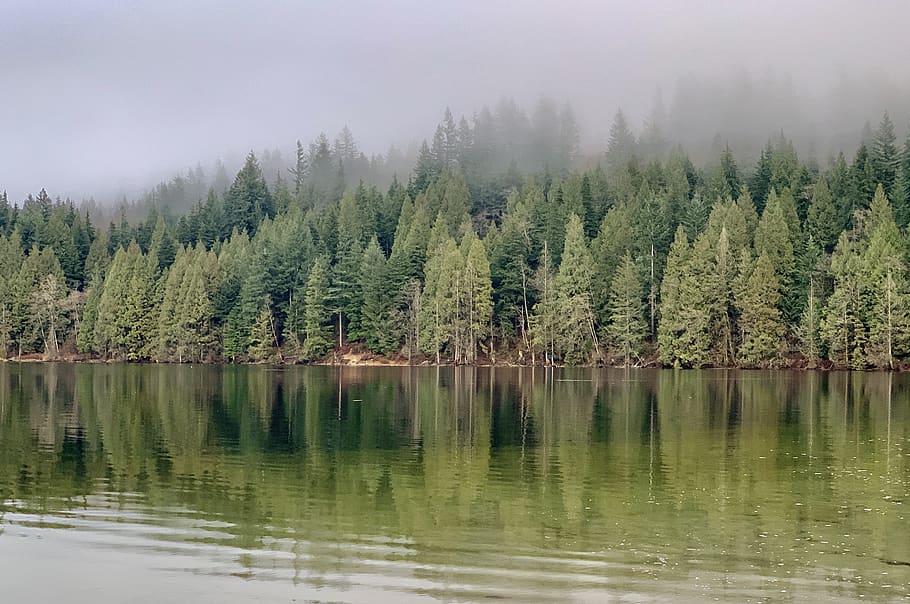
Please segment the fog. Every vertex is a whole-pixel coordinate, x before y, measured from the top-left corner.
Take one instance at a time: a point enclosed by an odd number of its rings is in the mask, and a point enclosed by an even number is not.
[[[866,119],[875,124],[888,108],[902,138],[910,115],[909,41],[910,3],[898,0],[867,3],[829,0],[742,2],[607,2],[596,0],[573,2],[478,0],[447,2],[388,0],[382,2],[178,0],[4,0],[0,9],[0,185],[15,202],[44,186],[53,195],[111,200],[122,194],[132,196],[179,169],[243,156],[248,150],[279,147],[290,156],[296,140],[311,141],[321,130],[332,136],[346,124],[368,155],[430,137],[446,106],[458,117],[509,96],[529,110],[541,95],[572,103],[581,124],[583,149],[592,154],[600,150],[616,109],[621,106],[637,128],[660,96],[675,138],[692,145],[717,138],[764,141],[779,130],[822,154],[841,147],[850,154]]]

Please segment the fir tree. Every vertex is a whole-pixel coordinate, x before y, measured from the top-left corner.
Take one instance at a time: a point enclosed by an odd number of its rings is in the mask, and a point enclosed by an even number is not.
[[[863,352],[866,338],[865,329],[862,320],[862,285],[860,277],[860,261],[853,242],[844,231],[840,237],[831,258],[831,271],[834,278],[834,289],[827,302],[820,328],[821,335],[828,348],[830,360],[841,367],[862,368],[867,364]]]
[[[740,357],[745,364],[753,366],[766,366],[781,355],[781,339],[784,331],[781,321],[781,314],[777,306],[780,297],[777,277],[772,263],[768,254],[763,252],[759,257],[742,296],[738,302],[743,330],[743,340],[740,350]]]
[[[620,349],[622,353],[624,366],[629,366],[632,362],[632,356],[638,353],[641,343],[648,330],[642,316],[642,300],[641,283],[637,267],[628,251],[623,258],[621,263],[612,280],[610,300],[611,314],[608,332],[612,345]]]
[[[821,310],[817,288],[816,280],[813,275],[810,279],[806,304],[797,331],[800,343],[800,351],[807,361],[807,368],[812,369],[816,367],[821,354],[820,328]]]
[[[658,341],[661,364],[677,367],[682,366],[683,356],[680,345],[681,335],[686,328],[682,314],[682,288],[688,267],[689,258],[691,250],[683,227],[679,226],[676,232],[674,241],[670,249],[661,286],[660,320],[658,324]]]
[[[261,172],[260,166],[252,151],[247,157],[243,167],[237,175],[231,187],[225,195],[225,215],[229,228],[236,227],[250,234],[254,233],[262,217],[274,217],[274,211],[272,198]]]
[[[559,310],[555,285],[555,275],[548,244],[544,242],[537,270],[534,276],[532,283],[537,293],[537,301],[533,308],[530,324],[533,342],[538,349],[542,350],[545,356],[545,363],[549,365],[556,361],[556,336],[560,320]]]
[[[807,231],[825,251],[831,251],[837,240],[841,227],[831,193],[824,177],[820,177],[815,186],[807,217]]]
[[[465,363],[476,363],[478,346],[483,346],[482,342],[491,332],[490,326],[492,317],[492,292],[491,271],[484,244],[470,230],[462,244],[462,253],[465,260],[463,277],[464,285],[464,303],[461,311],[466,327],[464,353]]]
[[[896,137],[893,124],[887,112],[885,112],[879,125],[875,132],[869,155],[874,179],[876,183],[882,185],[886,195],[890,196],[894,195],[894,189],[897,176],[900,158],[897,152]]]
[[[332,347],[331,326],[331,312],[327,304],[327,300],[329,287],[326,264],[321,257],[317,257],[310,270],[306,288],[305,301],[305,337],[303,351],[307,359],[314,360],[323,357]]]
[[[560,351],[565,361],[570,364],[580,363],[588,360],[592,346],[599,355],[594,321],[593,302],[592,297],[593,261],[584,238],[583,224],[577,215],[571,214],[566,226],[565,244],[559,269],[555,281],[557,304],[562,321],[562,328],[557,339]]]
[[[266,297],[263,301],[255,322],[251,328],[248,343],[248,354],[251,361],[258,363],[268,362],[272,360],[275,349],[276,340],[274,326],[274,318],[272,314],[270,301]]]
[[[391,340],[390,315],[391,304],[387,271],[386,259],[379,245],[377,238],[373,236],[363,254],[359,280],[360,294],[363,301],[361,315],[361,326],[364,340],[371,351],[376,352],[388,352],[394,348],[394,344]]]

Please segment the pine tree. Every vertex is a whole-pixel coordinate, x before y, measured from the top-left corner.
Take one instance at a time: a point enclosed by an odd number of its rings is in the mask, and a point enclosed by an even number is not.
[[[881,184],[879,185],[871,205],[869,219],[866,223],[868,242],[860,265],[863,302],[863,316],[868,332],[864,353],[865,359],[870,365],[886,368],[893,368],[895,355],[905,352],[908,333],[905,268],[902,259],[900,234]]]
[[[887,112],[885,112],[875,132],[869,155],[874,181],[884,187],[884,191],[889,197],[893,195],[900,160],[897,150],[894,126]]]
[[[347,339],[351,341],[361,339],[362,335],[360,322],[362,302],[358,285],[360,277],[364,241],[367,235],[367,220],[352,194],[346,194],[342,199],[339,207],[336,256],[332,271],[331,288],[331,296],[335,304],[335,314],[339,316],[339,328],[347,328]],[[339,341],[346,339],[339,333]]]
[[[503,219],[502,231],[490,229],[485,240],[490,249],[490,265],[493,290],[494,312],[494,323],[500,327],[504,336],[514,334],[516,329],[520,332],[523,342],[527,348],[529,308],[529,290],[531,254],[530,212],[516,191],[508,199],[508,210]]]
[[[758,225],[759,219],[754,203],[748,189],[744,185],[736,201],[736,204],[743,216],[746,226],[747,240],[743,242],[743,245],[750,245],[753,243],[754,235]]]
[[[464,362],[471,364],[477,361],[477,347],[483,346],[482,341],[491,334],[490,326],[492,318],[492,290],[491,271],[484,244],[476,236],[473,231],[468,231],[462,244],[462,253],[465,260],[463,277],[464,285],[464,302],[461,312],[466,326]]]
[[[153,311],[157,303],[156,278],[157,260],[153,255],[147,256],[142,253],[137,243],[133,242],[128,249],[119,248],[106,275],[98,307],[98,314],[95,326],[95,346],[100,353],[132,361],[141,360],[148,357],[152,351],[149,345],[154,343],[155,323],[157,316]]]
[[[723,225],[715,247],[715,275],[711,282],[704,284],[706,290],[714,295],[709,295],[713,309],[713,320],[714,326],[712,330],[715,334],[713,346],[719,363],[725,366],[734,365],[736,356],[735,337],[735,316],[733,287],[736,279],[736,268],[733,250],[726,225]],[[731,209],[735,210],[737,206],[731,205]],[[737,246],[741,249],[745,246],[741,244]]]
[[[258,363],[269,362],[273,357],[274,352],[276,348],[276,339],[274,327],[274,318],[272,314],[270,301],[267,298],[263,300],[259,313],[251,330],[248,342],[248,354],[251,361]]]
[[[174,262],[162,278],[164,284],[154,345],[153,359],[166,361],[175,358],[181,363],[177,349],[178,333],[182,326],[177,314],[177,307],[180,301],[182,285],[187,263],[187,252],[182,246],[177,251]]]
[[[629,127],[624,114],[620,108],[615,115],[610,130],[606,153],[607,164],[611,170],[616,171],[623,169],[635,152],[635,139]]]
[[[622,351],[624,367],[632,364],[632,356],[638,352],[647,330],[643,317],[641,282],[637,268],[629,252],[623,256],[621,263],[612,280],[611,285],[610,305],[611,309],[608,331],[611,343]]]
[[[820,328],[821,310],[815,276],[810,276],[807,300],[797,331],[800,342],[800,351],[807,361],[807,368],[812,369],[816,367],[821,354]]]
[[[470,202],[468,189],[463,175],[459,171],[447,179],[442,202],[442,211],[449,228],[449,234],[455,236],[463,224],[470,219],[468,212]]]
[[[677,367],[682,366],[682,356],[680,346],[681,335],[686,329],[682,315],[682,288],[688,267],[689,257],[691,252],[685,231],[682,226],[678,226],[674,241],[670,248],[661,285],[660,308],[660,320],[658,324],[658,341],[661,364]]]
[[[555,279],[556,305],[562,320],[562,328],[557,335],[557,343],[564,360],[570,365],[588,361],[592,346],[599,357],[598,343],[596,335],[592,294],[593,262],[584,237],[583,225],[580,218],[575,214],[571,214],[567,222],[564,248],[558,272]]]
[[[748,184],[748,189],[753,199],[757,211],[763,212],[771,186],[773,149],[770,140],[762,151],[756,168]]]
[[[711,208],[709,203],[700,194],[696,193],[686,204],[683,211],[682,223],[686,230],[688,237],[695,239],[704,229],[708,222]]]
[[[774,268],[779,288],[783,295],[782,308],[785,320],[794,321],[798,318],[801,308],[798,303],[799,297],[793,288],[795,264],[794,245],[789,226],[778,196],[772,190],[755,234],[755,251],[757,255],[767,254]]]
[[[716,324],[719,311],[719,302],[718,291],[720,287],[717,277],[716,255],[707,237],[700,237],[693,246],[679,286],[679,314],[677,318],[680,328],[677,334],[676,349],[678,360],[683,366],[697,368],[707,365],[711,360],[712,352],[715,348],[713,338],[713,328]]]
[[[780,297],[778,283],[773,264],[767,253],[763,252],[759,257],[741,298],[738,303],[743,331],[743,340],[740,350],[740,358],[745,364],[753,366],[765,366],[779,357],[781,353],[781,340],[784,330],[781,321],[781,314],[777,306]]]
[[[870,201],[874,195],[877,184],[868,151],[867,146],[863,143],[858,149],[849,170],[849,197],[851,204],[849,218],[852,220],[856,210],[867,208]]]
[[[722,197],[732,197],[740,192],[743,185],[735,159],[728,143],[725,146],[720,158],[720,172],[723,180],[724,188]]]
[[[19,235],[15,233],[8,238],[0,234],[0,357],[5,358],[12,349],[14,343],[21,332],[27,309],[22,307],[19,293],[20,287],[20,272],[25,258],[20,245]]]
[[[907,137],[900,154],[897,169],[897,174],[892,198],[896,220],[903,229],[910,223],[910,129],[908,129]]]
[[[823,176],[816,183],[807,216],[807,231],[825,251],[831,251],[837,240],[841,227],[831,193]]]
[[[359,281],[360,295],[363,302],[361,314],[361,327],[363,334],[363,338],[370,350],[374,352],[388,352],[395,348],[391,338],[390,317],[391,304],[386,259],[379,245],[377,238],[373,236],[363,253]]]
[[[535,347],[544,352],[546,364],[556,363],[556,331],[559,324],[559,312],[555,287],[555,275],[552,261],[547,242],[545,241],[532,283],[537,293],[537,301],[533,308],[532,314],[530,318],[530,329]]]
[[[434,356],[438,365],[441,363],[443,349],[447,347],[451,350],[455,363],[461,360],[458,340],[455,336],[459,327],[457,323],[457,305],[462,293],[461,276],[464,260],[454,240],[450,237],[445,237],[438,245],[433,252],[428,254],[425,270],[426,280],[420,303],[419,327],[420,331],[420,346],[423,351]]]
[[[228,230],[235,227],[252,235],[258,226],[262,217],[274,217],[274,210],[272,198],[261,172],[259,162],[251,151],[247,157],[243,167],[237,175],[231,187],[225,195],[224,207]]]
[[[820,328],[821,335],[828,347],[830,360],[840,366],[850,368],[863,368],[867,364],[863,352],[866,338],[865,327],[862,321],[862,302],[863,294],[860,276],[860,260],[854,244],[845,231],[841,235],[831,258],[831,271],[834,278],[834,289],[827,302]]]
[[[594,274],[592,282],[593,299],[598,320],[605,324],[609,321],[610,309],[608,304],[612,280],[617,267],[623,256],[633,248],[635,231],[633,225],[630,208],[625,204],[611,208],[604,217],[597,235],[591,244],[591,252],[594,263]]]
[[[332,347],[331,326],[331,311],[327,304],[329,287],[326,263],[321,257],[317,257],[310,270],[306,288],[305,301],[305,337],[303,351],[307,359],[314,360],[323,357]]]

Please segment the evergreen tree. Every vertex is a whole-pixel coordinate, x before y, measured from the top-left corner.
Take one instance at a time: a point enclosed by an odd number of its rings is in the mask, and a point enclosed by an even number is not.
[[[867,224],[868,244],[863,254],[860,277],[862,290],[864,322],[868,330],[864,353],[866,362],[877,367],[893,368],[895,355],[905,353],[907,338],[910,334],[907,315],[905,270],[901,250],[901,237],[882,187],[879,184],[870,208],[870,216]]]
[[[566,227],[565,244],[559,269],[555,281],[557,304],[562,321],[562,328],[558,335],[557,343],[566,363],[573,364],[588,361],[592,345],[599,356],[594,319],[594,312],[592,296],[593,262],[584,237],[583,225],[580,218],[575,214],[570,214]]]
[[[623,169],[635,152],[635,139],[630,129],[624,114],[620,108],[616,113],[612,124],[610,130],[606,153],[607,165],[613,171],[617,171]]]
[[[459,172],[450,176],[447,180],[443,197],[442,211],[449,228],[449,233],[453,236],[457,234],[459,229],[465,222],[471,220],[468,213],[469,207],[469,195],[466,183],[463,175]]]
[[[637,353],[647,331],[645,323],[642,317],[642,300],[641,283],[638,273],[638,269],[628,251],[623,257],[622,261],[612,280],[610,300],[611,312],[611,320],[608,328],[611,344],[622,350],[624,366],[629,366],[632,361],[632,356]]]
[[[765,207],[767,198],[771,188],[772,168],[773,149],[769,141],[761,153],[755,170],[748,184],[748,188],[758,212],[763,212]]]
[[[684,366],[697,368],[707,365],[711,360],[712,348],[716,348],[713,341],[713,327],[715,326],[720,308],[720,300],[715,253],[707,237],[700,237],[692,248],[679,288],[679,297],[680,315],[678,319],[681,328],[678,332],[676,346],[678,361]]]
[[[154,342],[155,322],[157,316],[153,311],[156,305],[156,277],[157,259],[152,255],[147,256],[142,253],[137,243],[133,242],[127,249],[119,248],[106,275],[98,308],[98,314],[95,327],[95,346],[100,353],[131,361],[137,361],[148,357],[151,352],[149,345]]]
[[[270,301],[266,297],[263,301],[255,322],[251,329],[248,344],[249,357],[253,362],[260,363],[268,362],[272,359],[276,346],[276,339],[274,325],[274,318],[272,314]]]
[[[803,312],[797,332],[800,342],[800,350],[807,361],[807,368],[812,369],[816,367],[821,354],[820,328],[821,314],[821,309],[816,281],[814,276],[810,278],[806,305]]]
[[[258,161],[252,151],[247,157],[243,167],[237,175],[231,187],[225,195],[224,208],[228,229],[235,227],[252,235],[256,230],[261,219],[266,216],[273,217],[274,213],[272,198],[262,174]]]
[[[884,187],[885,194],[889,197],[893,195],[900,160],[897,150],[894,126],[887,112],[885,112],[879,125],[875,132],[869,155],[874,181]]]
[[[634,244],[633,238],[635,234],[629,208],[626,204],[613,207],[608,211],[601,224],[597,235],[591,244],[591,252],[594,263],[594,273],[592,281],[592,290],[597,318],[603,325],[608,322],[611,311],[608,303],[614,274],[620,261],[627,252],[631,252]]]
[[[897,173],[892,200],[896,219],[898,223],[902,228],[906,228],[910,221],[910,129],[908,129],[907,137],[900,154],[897,169]]]
[[[545,241],[537,269],[532,282],[537,294],[537,301],[533,308],[533,312],[529,322],[533,341],[536,347],[544,352],[546,365],[556,362],[556,344],[557,330],[560,324],[560,312],[555,284],[555,275],[548,245]]]
[[[808,210],[807,223],[807,231],[825,251],[831,251],[837,240],[841,227],[829,188],[824,177],[820,177],[815,186],[811,203]]]
[[[0,357],[5,358],[10,352],[23,330],[27,312],[27,308],[22,306],[20,274],[25,258],[16,232],[10,238],[0,235]]]
[[[782,303],[785,321],[796,321],[802,308],[798,305],[799,296],[792,289],[795,265],[794,247],[784,210],[781,206],[780,199],[772,190],[755,234],[755,251],[758,255],[767,254],[774,268],[779,288],[784,294],[784,299]]]
[[[677,367],[682,366],[684,356],[680,343],[682,334],[686,328],[682,314],[682,289],[687,270],[691,250],[683,227],[679,225],[669,252],[661,286],[660,320],[658,324],[658,341],[661,364]]]
[[[420,303],[421,314],[419,318],[420,330],[420,346],[423,351],[434,356],[437,364],[441,363],[443,349],[448,346],[456,363],[460,358],[456,336],[458,299],[462,296],[460,277],[464,261],[454,239],[446,236],[428,256],[424,272],[426,276],[425,284]]]
[[[388,289],[387,262],[375,235],[369,243],[364,251],[361,263],[359,283],[362,304],[361,326],[364,340],[371,351],[376,352],[387,352],[393,350],[394,346],[391,337],[390,313],[391,307],[391,297]]]
[[[849,171],[849,197],[851,204],[849,218],[853,219],[856,210],[866,208],[874,195],[877,184],[866,145],[861,145],[857,151]]]
[[[822,338],[827,343],[830,360],[843,367],[862,368],[866,363],[863,353],[866,338],[865,327],[862,321],[862,285],[860,277],[860,260],[855,248],[855,244],[844,231],[840,237],[831,258],[831,271],[834,278],[834,289],[827,302],[820,328]]]
[[[321,257],[317,257],[310,270],[306,288],[305,303],[305,327],[306,337],[304,343],[303,352],[307,359],[314,360],[323,357],[332,347],[331,328],[331,311],[327,303],[329,286],[326,263]]]
[[[527,346],[529,310],[529,284],[531,276],[531,226],[530,213],[517,192],[513,192],[509,198],[508,205],[509,209],[503,219],[502,230],[491,230],[488,234],[486,240],[490,250],[490,265],[494,306],[494,322],[502,329],[503,333],[513,334],[517,328],[521,331],[523,343]]]
[[[473,231],[468,231],[462,243],[462,253],[465,260],[463,278],[464,303],[460,305],[463,319],[459,322],[465,325],[464,362],[471,364],[476,362],[478,345],[483,347],[483,340],[489,335],[493,309],[492,300],[492,292],[491,269],[483,242],[477,238]]]
[[[784,332],[780,312],[777,306],[780,297],[777,278],[772,261],[766,252],[762,252],[748,281],[746,288],[738,302],[743,332],[743,340],[740,350],[740,358],[745,364],[753,366],[764,366],[779,358],[781,351],[781,340]]]

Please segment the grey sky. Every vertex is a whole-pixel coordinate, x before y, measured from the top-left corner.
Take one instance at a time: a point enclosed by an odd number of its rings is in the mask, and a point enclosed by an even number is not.
[[[347,123],[368,153],[428,135],[447,104],[458,115],[507,95],[529,105],[542,92],[559,100],[569,99],[594,132],[603,131],[620,103],[635,120],[644,115],[658,86],[668,98],[678,76],[712,77],[740,72],[790,74],[796,90],[811,99],[846,74],[906,88],[910,3],[894,0],[871,3],[824,0],[743,2],[705,1],[565,2],[480,0],[453,2],[386,0],[381,2],[181,0],[4,0],[0,6],[0,185],[16,200],[45,185],[52,195],[82,195],[144,186],[174,170],[230,152],[273,146],[289,149],[297,138],[309,140],[322,129],[332,135]]]

